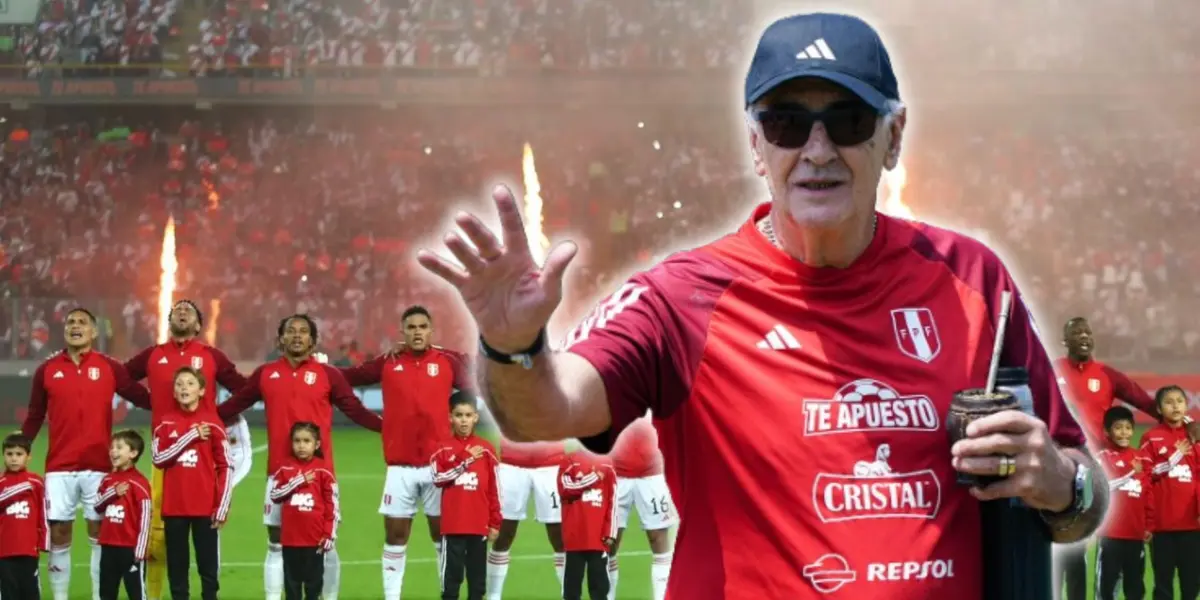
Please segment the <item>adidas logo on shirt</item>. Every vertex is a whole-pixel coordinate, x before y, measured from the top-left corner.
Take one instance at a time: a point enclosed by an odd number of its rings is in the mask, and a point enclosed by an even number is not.
[[[800,349],[801,345],[798,341],[784,326],[778,324],[766,334],[765,338],[757,343],[756,347],[760,349],[778,350],[793,349]]]
[[[826,60],[835,61],[836,57],[824,39],[819,38],[796,55],[797,60],[804,60],[808,59],[815,60]]]

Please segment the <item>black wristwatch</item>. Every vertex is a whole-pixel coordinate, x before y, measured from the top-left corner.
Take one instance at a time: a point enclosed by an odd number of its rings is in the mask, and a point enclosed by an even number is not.
[[[1090,510],[1095,500],[1093,491],[1092,470],[1088,465],[1077,462],[1073,484],[1073,495],[1072,504],[1066,509],[1059,513],[1050,513],[1046,511],[1041,511],[1044,520],[1057,530],[1065,530],[1074,525],[1081,515]]]
[[[538,335],[532,345],[523,351],[511,354],[502,353],[488,345],[481,335],[479,339],[480,351],[486,358],[494,362],[511,365],[518,364],[527,370],[533,368],[533,358],[542,352],[546,345],[546,331],[544,327],[539,331]]]

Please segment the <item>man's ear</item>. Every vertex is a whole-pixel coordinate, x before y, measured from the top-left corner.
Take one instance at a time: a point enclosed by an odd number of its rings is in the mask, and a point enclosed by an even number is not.
[[[763,177],[767,175],[767,168],[760,147],[762,140],[756,125],[751,119],[747,118],[747,126],[748,138],[754,171],[758,176]]]
[[[889,170],[893,169],[899,164],[906,121],[906,108],[900,107],[895,114],[885,120],[889,129],[888,134],[888,147],[884,162],[885,168]]]

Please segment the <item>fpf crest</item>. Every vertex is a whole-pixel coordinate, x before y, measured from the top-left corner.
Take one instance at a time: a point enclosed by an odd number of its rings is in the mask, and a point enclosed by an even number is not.
[[[894,332],[900,351],[907,356],[929,364],[940,352],[941,347],[939,334],[931,311],[927,308],[902,308],[891,311]]]

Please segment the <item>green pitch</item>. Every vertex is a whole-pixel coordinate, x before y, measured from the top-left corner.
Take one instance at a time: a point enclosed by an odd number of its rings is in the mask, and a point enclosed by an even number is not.
[[[383,543],[382,522],[378,509],[385,471],[378,434],[356,429],[337,429],[334,434],[343,515],[338,546],[342,564],[340,599],[349,600],[376,600],[382,596],[382,580],[379,561]],[[221,597],[230,600],[263,598],[262,573],[266,541],[265,528],[261,525],[262,505],[266,476],[265,453],[256,453],[253,471],[235,488],[232,515],[222,534]],[[559,598],[557,581],[544,528],[530,518],[522,525],[511,553],[512,558],[504,597],[523,600],[549,600]],[[435,557],[423,517],[418,515],[410,541],[403,596],[404,600],[434,600],[440,597]],[[636,521],[636,516],[631,516],[630,528],[622,542],[618,599],[643,600],[650,597],[650,560],[648,544]],[[76,525],[70,598],[85,600],[91,597],[89,557],[83,520]],[[1094,549],[1089,554],[1088,600],[1094,599]],[[1147,560],[1146,577],[1147,598],[1152,590],[1153,573]],[[42,473],[42,457],[35,449],[33,470]],[[256,444],[265,443],[265,431],[256,429],[253,434]],[[43,597],[49,598],[49,582],[43,577]],[[199,581],[193,576],[192,593],[199,592]],[[147,471],[150,462],[144,459],[140,466]]]
[[[382,518],[378,513],[385,471],[378,434],[349,428],[334,430],[335,458],[341,493],[343,521],[339,530],[338,550],[342,563],[340,594],[342,600],[377,600],[383,596],[380,563],[383,541]],[[266,473],[266,457],[263,451],[255,455],[253,470],[235,489],[231,516],[221,535],[221,598],[228,600],[262,599],[263,595],[263,562],[266,550],[266,533],[261,521]],[[531,505],[528,520],[522,524],[511,552],[511,561],[504,597],[523,600],[549,600],[561,597],[544,527],[532,519],[533,509]],[[433,600],[440,597],[435,556],[423,516],[418,515],[410,541],[403,593],[404,600]],[[630,600],[643,600],[650,597],[650,558],[647,540],[632,517],[629,533],[622,542],[618,598]],[[80,520],[75,527],[70,598],[85,600],[92,598],[85,524]],[[42,458],[35,448],[33,469],[41,474]],[[265,444],[265,430],[253,431],[254,443]],[[43,598],[50,598],[49,580],[43,575]],[[199,594],[199,581],[193,573],[192,594]],[[149,459],[143,459],[138,466],[148,471]]]

